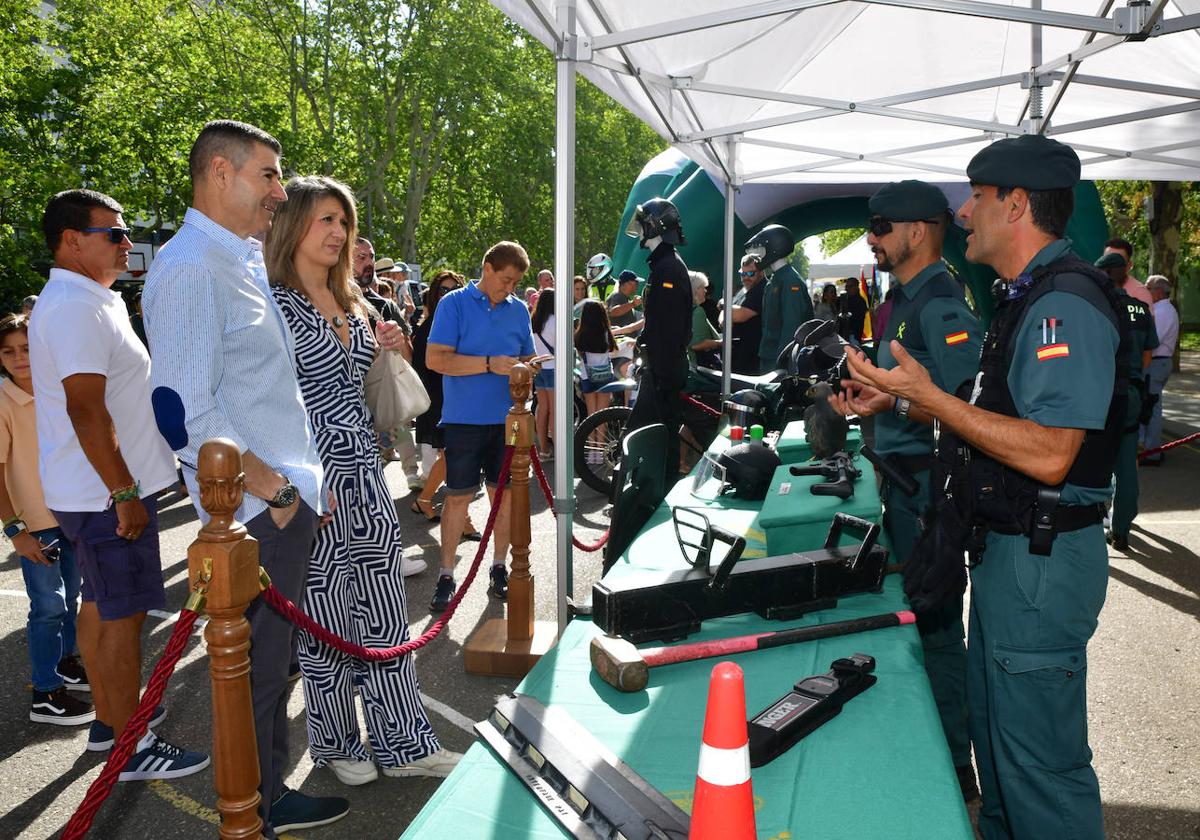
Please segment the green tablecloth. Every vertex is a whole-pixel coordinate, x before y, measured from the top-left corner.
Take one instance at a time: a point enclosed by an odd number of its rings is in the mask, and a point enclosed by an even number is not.
[[[745,670],[748,713],[754,715],[805,676],[826,671],[833,659],[859,652],[876,657],[879,682],[847,705],[840,715],[771,763],[752,772],[759,838],[783,838],[967,840],[973,836],[922,664],[921,644],[913,627],[906,626],[732,656]],[[623,695],[591,673],[587,642],[600,631],[589,621],[576,620],[516,690],[566,711],[649,782],[690,812],[709,676],[716,659],[655,668],[645,691]],[[476,743],[402,836],[443,840],[562,838],[565,834],[515,777],[483,744]],[[714,523],[747,536],[748,552],[765,552],[765,537],[757,520],[760,503],[731,500],[705,504],[689,495],[690,481],[678,483],[609,577],[683,566],[671,523],[670,505],[706,508]],[[787,623],[767,622],[752,614],[709,621],[689,641],[841,620],[906,608],[898,577],[891,576],[881,593],[846,597],[834,608]]]

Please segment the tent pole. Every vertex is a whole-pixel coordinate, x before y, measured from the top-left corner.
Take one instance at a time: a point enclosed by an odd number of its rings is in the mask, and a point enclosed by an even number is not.
[[[722,388],[723,400],[731,394],[732,318],[732,299],[734,292],[734,267],[737,262],[734,253],[735,183],[737,168],[737,137],[729,137],[727,144],[727,156],[724,217],[724,273],[722,359],[723,366],[722,379]]]
[[[573,437],[574,352],[571,314],[573,306],[572,284],[574,255],[576,50],[576,0],[557,0],[556,15],[560,38],[556,67],[555,254],[555,385],[554,442],[557,456],[554,460],[554,509],[556,520],[556,592],[557,621],[560,637],[568,621],[567,598],[573,594],[573,569],[572,522],[574,510]]]

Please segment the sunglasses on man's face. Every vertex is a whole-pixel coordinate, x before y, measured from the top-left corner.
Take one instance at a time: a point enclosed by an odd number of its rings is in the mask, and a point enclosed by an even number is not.
[[[119,244],[127,237],[131,237],[132,231],[130,228],[118,227],[88,227],[80,230],[83,233],[107,233],[110,242],[114,244]]]
[[[758,270],[741,270],[739,273],[742,278],[750,278],[754,276],[758,273]]]
[[[877,238],[887,235],[893,230],[893,222],[880,216],[873,216],[869,221],[868,228],[869,232]],[[923,220],[916,220],[928,224],[938,224],[940,219],[925,219]]]

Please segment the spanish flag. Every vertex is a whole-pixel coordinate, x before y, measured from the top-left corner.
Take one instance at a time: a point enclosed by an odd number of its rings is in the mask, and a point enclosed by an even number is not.
[[[954,333],[945,336],[945,343],[950,346],[953,346],[967,341],[969,337],[968,332],[964,330]]]
[[[866,311],[862,335],[863,340],[871,339],[873,337],[871,313],[871,302],[867,290],[865,275],[865,270],[860,266],[860,272],[859,293],[866,305]]]
[[[1058,343],[1042,347],[1037,350],[1037,360],[1044,361],[1052,358],[1065,357],[1069,356],[1069,345],[1065,343]]]

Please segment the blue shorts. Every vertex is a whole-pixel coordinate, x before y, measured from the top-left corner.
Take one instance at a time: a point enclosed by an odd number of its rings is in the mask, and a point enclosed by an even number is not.
[[[481,476],[488,486],[495,487],[498,483],[505,450],[503,424],[478,425],[446,423],[441,426],[444,435],[446,470],[445,486],[447,495],[472,495],[478,490]]]
[[[555,374],[554,369],[547,370],[543,369],[536,374],[534,381],[534,387],[538,390],[554,390],[554,376]]]
[[[613,384],[616,380],[600,384],[594,384],[592,380],[588,379],[582,379],[580,382],[580,389],[582,393],[587,394],[599,392],[605,386]]]
[[[159,549],[158,517],[155,498],[142,499],[149,515],[149,523],[138,539],[132,542],[116,535],[118,521],[114,505],[100,512],[68,512],[52,511],[61,529],[75,549],[76,563],[82,577],[82,601],[95,603],[101,620],[113,621],[165,607],[165,594]]]

